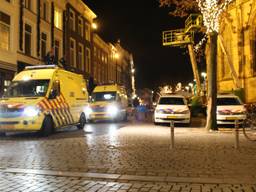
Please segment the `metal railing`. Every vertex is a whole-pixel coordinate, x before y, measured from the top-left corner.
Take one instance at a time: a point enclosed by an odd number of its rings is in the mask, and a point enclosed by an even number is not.
[[[166,46],[178,46],[185,45],[193,43],[192,33],[186,33],[185,34],[184,29],[179,29],[177,30],[172,30],[164,31],[163,34],[163,45]]]
[[[190,14],[190,16],[186,19],[185,24],[185,33],[187,33],[192,31],[196,31],[201,29],[203,25],[203,19],[202,15],[196,14]]]

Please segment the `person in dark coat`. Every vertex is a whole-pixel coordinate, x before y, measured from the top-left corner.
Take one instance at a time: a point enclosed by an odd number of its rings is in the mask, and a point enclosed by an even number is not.
[[[48,65],[56,65],[57,63],[55,56],[54,48],[50,48],[52,49],[49,51],[45,57],[45,64]]]

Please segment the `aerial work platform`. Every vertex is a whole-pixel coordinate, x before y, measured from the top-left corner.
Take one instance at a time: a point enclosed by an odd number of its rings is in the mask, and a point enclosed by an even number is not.
[[[194,33],[202,28],[203,20],[202,15],[196,14],[192,14],[186,19],[185,24],[185,28],[183,29],[179,29],[164,31],[163,34],[163,46],[175,46],[173,47],[179,46],[183,47],[189,44],[193,44],[194,42]]]

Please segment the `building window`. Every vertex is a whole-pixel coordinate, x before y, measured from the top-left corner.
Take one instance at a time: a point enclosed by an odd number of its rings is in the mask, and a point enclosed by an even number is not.
[[[6,51],[10,50],[10,16],[0,11],[0,49],[6,50]]]
[[[41,5],[41,17],[43,20],[47,20],[48,19],[48,15],[47,17],[48,14],[48,10],[47,3],[46,1],[43,1]]]
[[[84,70],[84,49],[82,44],[79,44],[78,51],[78,68],[82,70],[83,72]]]
[[[71,10],[70,9],[69,18],[69,25],[71,30],[75,31],[75,13]]]
[[[54,46],[54,52],[56,61],[58,62],[60,53],[60,41],[56,40],[55,39]]]
[[[83,36],[83,19],[80,17],[79,16],[78,23],[78,34],[81,36]]]
[[[97,79],[97,62],[95,61],[94,60],[94,64],[93,67],[94,65],[93,70],[93,76],[96,81]]]
[[[254,38],[251,42],[253,43],[251,43],[252,49],[252,62],[251,69],[253,74],[255,75],[256,73],[256,27],[254,30],[255,35],[254,33]]]
[[[46,56],[47,41],[47,35],[44,33],[42,33],[41,36],[41,58],[44,60]]]
[[[93,55],[94,53],[94,58],[98,57],[97,56],[97,49],[98,48],[94,47],[94,51]]]
[[[32,42],[31,41],[32,33],[32,29],[30,25],[26,24],[25,25],[25,54],[31,56],[31,51],[32,45],[31,47]]]
[[[90,26],[87,22],[85,25],[85,39],[88,41],[90,41],[90,35],[91,31]]]
[[[227,79],[231,78],[231,71],[229,62],[228,57],[230,58],[231,62],[233,62],[233,58],[232,51],[233,47],[232,46],[233,39],[232,38],[232,32],[230,28],[225,28],[225,30],[223,34],[223,38],[224,40],[223,44],[225,49],[226,49],[227,55],[224,54],[222,49],[222,77],[223,79]]]
[[[91,56],[90,49],[88,48],[86,48],[86,56],[85,54],[86,58],[86,72],[90,73],[91,71],[91,65],[90,67],[91,61]]]
[[[62,13],[61,9],[60,9],[56,7],[55,6],[54,13],[54,23],[55,27],[61,30],[62,30],[62,21],[63,23],[62,18]]]
[[[70,64],[72,67],[76,67],[76,61],[75,54],[76,56],[75,51],[75,40],[71,39],[70,40]]]
[[[25,7],[26,9],[31,10],[32,6],[31,5],[31,0],[25,0]]]

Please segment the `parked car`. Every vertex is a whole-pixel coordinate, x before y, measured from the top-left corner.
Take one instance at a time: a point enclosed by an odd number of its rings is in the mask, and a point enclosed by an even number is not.
[[[166,95],[160,97],[155,110],[154,115],[154,122],[155,124],[164,123],[168,123],[173,120],[175,124],[176,123],[183,123],[189,125],[190,125],[191,119],[191,113],[187,103],[187,101],[184,96],[178,95]]]
[[[238,121],[241,125],[246,118],[246,109],[242,101],[237,96],[233,95],[218,95],[217,98],[217,124],[235,124],[235,120],[239,120]]]

